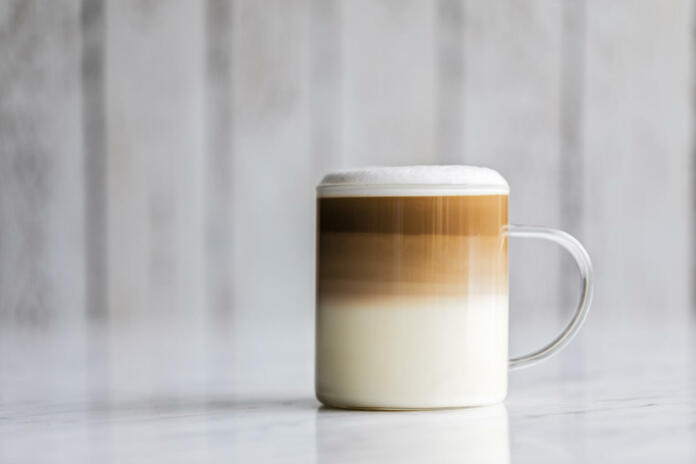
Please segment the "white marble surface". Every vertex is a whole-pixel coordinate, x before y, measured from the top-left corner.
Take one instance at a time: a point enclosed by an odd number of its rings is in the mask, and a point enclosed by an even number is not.
[[[352,462],[623,462],[696,462],[696,324],[688,320],[667,322],[658,320],[629,326],[590,324],[570,348],[547,363],[511,374],[510,393],[505,404],[486,408],[416,412],[353,412],[321,408],[312,395],[312,330],[307,326],[276,325],[262,332],[235,323],[190,321],[166,325],[142,322],[116,326],[42,330],[0,329],[0,462]]]

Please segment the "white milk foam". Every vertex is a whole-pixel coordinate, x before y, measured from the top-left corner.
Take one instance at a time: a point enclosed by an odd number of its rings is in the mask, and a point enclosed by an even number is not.
[[[509,194],[509,186],[505,179],[496,171],[489,168],[459,165],[439,166],[370,167],[333,172],[326,175],[317,188],[320,197],[352,196],[421,196]]]
[[[380,302],[349,304],[325,303],[317,314],[317,396],[321,401],[331,405],[349,407],[399,409],[486,405],[501,402],[507,394],[508,352],[508,295],[480,295],[446,301],[425,299],[396,302]]]

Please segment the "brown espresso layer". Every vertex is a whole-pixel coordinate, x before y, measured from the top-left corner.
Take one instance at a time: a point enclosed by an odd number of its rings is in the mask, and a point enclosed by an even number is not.
[[[318,198],[318,229],[317,288],[319,302],[372,299],[410,297],[461,297],[492,294],[507,295],[507,242],[503,230],[507,222],[507,195],[472,195],[467,196],[383,197]]]

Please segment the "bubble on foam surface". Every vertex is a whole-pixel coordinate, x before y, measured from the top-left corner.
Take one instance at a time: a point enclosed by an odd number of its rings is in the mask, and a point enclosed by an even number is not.
[[[497,171],[482,167],[458,165],[441,166],[412,166],[390,167],[369,167],[339,171],[327,174],[322,180],[320,186],[345,185],[362,185],[366,186],[385,185],[443,185],[499,187],[508,190],[508,185],[505,179]]]

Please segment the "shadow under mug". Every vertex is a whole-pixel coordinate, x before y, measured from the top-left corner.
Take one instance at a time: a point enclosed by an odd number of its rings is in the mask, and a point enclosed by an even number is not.
[[[580,328],[590,307],[592,290],[590,257],[580,243],[567,233],[544,227],[508,225],[508,187],[503,177],[493,170],[463,166],[425,166],[406,168],[370,168],[327,175],[317,189],[316,397],[327,406],[364,409],[423,409],[487,405],[503,401],[507,393],[508,370],[528,366],[549,357],[567,345]],[[573,317],[563,332],[539,351],[508,360],[508,238],[543,239],[558,243],[574,257],[580,271],[583,292]]]

